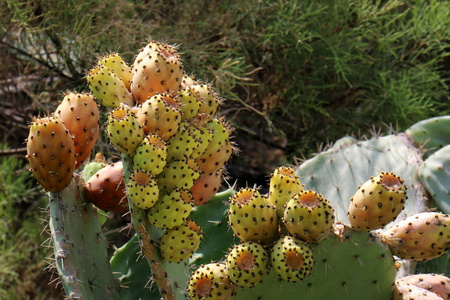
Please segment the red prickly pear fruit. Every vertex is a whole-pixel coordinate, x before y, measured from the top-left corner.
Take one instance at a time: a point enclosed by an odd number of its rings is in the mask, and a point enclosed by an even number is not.
[[[91,94],[83,93],[68,93],[64,96],[63,100],[57,108],[55,114],[64,124],[72,136],[75,148],[76,162],[76,167],[78,168],[89,157],[98,138],[100,132],[99,121],[100,117],[98,107]]]
[[[403,209],[407,196],[406,194],[407,188],[404,184],[404,180],[392,173],[381,172],[377,177],[373,177],[362,185],[351,199],[350,205],[348,211],[348,215],[352,228],[359,231],[369,231],[382,228],[394,220]]]
[[[427,290],[436,294],[444,299],[450,299],[450,280],[447,276],[436,274],[415,274],[409,275],[404,277],[399,280],[402,282],[407,283],[418,287]]]
[[[143,48],[137,56],[132,66],[133,76],[131,86],[131,90],[138,104],[142,103],[152,96],[159,93],[167,93],[175,96],[181,85],[183,74],[183,69],[181,60],[175,47],[165,44],[153,41],[149,41],[146,47]]]
[[[213,173],[207,174],[202,174],[194,183],[190,190],[192,194],[193,198],[193,202],[195,206],[199,206],[208,203],[211,198],[219,191],[221,185],[222,179],[223,168]]]
[[[118,53],[112,53],[108,55],[99,59],[98,65],[103,65],[120,79],[128,90],[130,89],[131,82],[133,75],[131,69],[122,58]]]
[[[176,189],[182,188],[188,190],[193,186],[196,179],[200,176],[200,172],[197,170],[198,166],[191,160],[187,159],[181,160],[172,160],[167,163],[164,169],[157,177],[158,184],[161,189],[169,192]]]
[[[185,224],[168,229],[162,234],[160,241],[160,248],[161,254],[164,260],[174,263],[178,263],[191,257],[198,250],[203,236],[201,227],[195,221],[187,220]]]
[[[195,117],[199,112],[199,111],[201,104],[200,100],[198,100],[197,96],[196,98],[194,92],[188,87],[186,88],[178,90],[177,99],[180,104],[180,106],[182,113],[182,120],[189,120]]]
[[[202,265],[192,274],[188,282],[187,291],[190,300],[230,300],[235,294],[236,287],[229,278],[227,269],[225,263],[209,263],[211,264]]]
[[[130,176],[126,186],[127,190],[128,199],[132,201],[133,205],[140,209],[148,209],[154,206],[157,201],[159,197],[159,189],[156,181],[152,176],[150,172],[142,170],[134,170]]]
[[[416,261],[429,260],[443,255],[450,247],[450,216],[446,214],[430,212],[425,212],[413,215],[405,219],[400,221],[395,225],[382,232],[378,233],[382,242],[388,245],[393,254],[401,258]]]
[[[229,252],[226,258],[226,265],[228,270],[228,274],[231,281],[238,286],[243,287],[252,287],[261,282],[268,273],[270,261],[268,253],[261,244],[254,242],[246,242],[234,246]]]
[[[231,141],[227,140],[218,150],[207,157],[202,158],[195,160],[198,165],[201,172],[207,174],[215,172],[220,169],[228,162],[232,155],[236,151]]]
[[[271,264],[273,269],[281,279],[288,281],[297,282],[302,280],[311,274],[314,264],[314,259],[312,251],[308,244],[295,238],[289,236],[285,236],[280,238],[273,247],[271,253]]]
[[[278,234],[278,220],[275,207],[270,204],[265,197],[260,194],[257,189],[249,188],[243,188],[234,195],[230,200],[230,207],[228,211],[229,219],[229,224],[236,236],[243,242],[252,241],[258,242],[264,244],[268,244],[277,238]]]
[[[269,190],[268,201],[277,208],[277,213],[279,218],[282,218],[284,213],[284,205],[296,194],[304,190],[304,188],[301,182],[299,177],[295,174],[295,170],[290,167],[278,167],[271,176],[269,184]]]
[[[108,119],[107,130],[110,142],[118,148],[120,152],[125,153],[129,155],[133,155],[136,149],[141,143],[144,138],[144,131],[135,116],[133,115],[128,107],[123,105],[109,112]]]
[[[318,243],[327,237],[333,231],[334,217],[334,210],[328,200],[321,195],[313,191],[308,190],[297,193],[292,198],[286,205],[283,218],[283,221],[289,233],[297,238],[310,243]]]
[[[136,116],[144,129],[145,134],[153,134],[159,136],[166,141],[176,133],[179,127],[181,120],[181,113],[180,106],[176,99],[168,94],[159,94],[150,98],[143,103],[137,111]]]
[[[142,169],[150,172],[154,176],[156,176],[162,172],[166,164],[167,160],[167,149],[165,141],[157,135],[150,135],[145,137],[141,143],[136,149],[135,154],[133,158],[133,165],[135,169]]]
[[[73,176],[76,163],[74,142],[69,132],[61,120],[56,117],[52,116],[51,117],[37,118],[32,122],[27,140],[27,156],[30,166],[30,170],[45,190],[52,192],[58,192],[64,189],[70,182]]]
[[[171,228],[182,225],[187,219],[187,218],[193,209],[192,196],[189,191],[182,189],[172,191],[168,194],[160,193],[160,198],[154,206],[148,210],[147,215],[149,223],[157,227],[162,228]]]
[[[401,279],[396,281],[393,295],[392,300],[442,300],[443,298],[432,292],[420,287],[414,285],[409,283],[403,282]]]
[[[86,77],[89,84],[89,87],[93,94],[96,99],[104,106],[113,108],[118,107],[122,104],[130,106],[134,105],[133,97],[129,91],[126,87],[123,81],[114,73],[104,65],[101,65],[94,68],[88,73]]]
[[[126,187],[123,178],[123,165],[121,161],[113,163],[101,169],[91,177],[85,185],[86,195],[88,201],[92,203],[97,207],[105,211],[110,211],[120,213],[126,213],[129,209],[128,200],[126,192]]]
[[[207,84],[195,84],[190,86],[191,90],[200,102],[201,104],[198,113],[202,113],[206,114],[213,117],[216,113],[221,102],[221,101],[217,94],[212,89],[211,85]]]

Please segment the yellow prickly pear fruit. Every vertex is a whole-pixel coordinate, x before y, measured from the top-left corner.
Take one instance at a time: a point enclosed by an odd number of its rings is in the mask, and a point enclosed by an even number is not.
[[[128,199],[132,201],[135,206],[141,209],[148,209],[154,206],[159,198],[159,189],[156,181],[148,171],[140,170],[134,170],[131,175],[127,183],[127,191]]]
[[[125,87],[129,90],[130,88],[132,78],[133,74],[130,67],[126,63],[118,53],[113,53],[101,58],[98,62],[98,65],[103,65],[118,77],[123,83]]]
[[[148,171],[154,176],[156,176],[162,172],[166,164],[167,160],[167,149],[166,144],[162,138],[156,135],[150,135],[145,137],[141,143],[136,149],[135,154],[133,158],[133,164],[135,169],[140,169]]]
[[[215,115],[221,102],[217,94],[212,89],[211,85],[207,84],[195,84],[190,86],[190,88],[194,93],[194,94],[201,103],[198,113],[204,113],[211,116]]]
[[[129,155],[133,155],[136,149],[141,143],[144,138],[144,131],[135,116],[131,113],[129,108],[123,105],[109,112],[108,121],[107,130],[110,142],[118,148],[120,152],[125,153]]]
[[[228,274],[228,269],[224,263],[209,263],[211,264],[201,265],[192,275],[188,283],[187,291],[190,299],[193,300],[204,300],[208,299],[223,300],[227,300],[232,299],[236,289],[234,284],[230,280]]]
[[[183,189],[174,190],[169,193],[161,193],[160,198],[154,206],[150,208],[147,214],[148,221],[153,225],[160,228],[171,228],[182,225],[186,220],[189,215],[193,209],[192,196],[189,191]]]
[[[195,95],[193,91],[188,87],[187,88],[181,89],[178,92],[178,97],[177,99],[181,106],[182,116],[182,120],[188,120],[193,118],[198,114],[201,104],[202,104]]]

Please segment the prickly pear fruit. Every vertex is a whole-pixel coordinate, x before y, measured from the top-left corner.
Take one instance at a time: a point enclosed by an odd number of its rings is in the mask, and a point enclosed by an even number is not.
[[[76,162],[76,167],[78,168],[89,157],[96,142],[99,136],[100,131],[99,122],[100,117],[98,107],[92,95],[93,94],[81,93],[75,93],[71,92],[66,94],[60,104],[56,109],[55,116],[61,120],[72,136],[75,148]]]
[[[311,274],[314,264],[314,260],[312,251],[308,244],[293,237],[289,236],[284,236],[278,240],[276,244],[273,246],[271,254],[271,263],[272,267],[277,274],[279,278],[287,281],[291,281],[295,282],[300,281]]]
[[[317,243],[326,238],[332,231],[334,220],[334,210],[328,200],[323,197],[322,195],[310,190],[306,190],[299,193],[295,194],[287,204],[284,212],[283,221],[289,233],[294,236],[306,242]]]
[[[190,126],[187,122],[181,122],[177,131],[167,142],[168,160],[173,159],[182,159],[189,158],[193,152],[198,146],[198,144],[194,137],[191,133]]]
[[[162,228],[172,228],[180,225],[184,223],[189,215],[193,211],[192,196],[189,191],[182,189],[172,191],[168,194],[160,194],[160,198],[157,202],[152,208],[148,210],[147,215],[149,223],[157,227]]]
[[[190,120],[191,127],[190,128],[191,133],[196,141],[197,141],[197,147],[196,147],[191,155],[191,158],[196,159],[198,159],[206,150],[213,137],[212,131],[211,131],[202,124],[203,121],[198,118],[193,118],[195,119]]]
[[[198,166],[200,171],[207,174],[212,173],[222,168],[231,157],[232,155],[236,151],[231,141],[227,140],[222,146],[219,150],[206,157],[195,160]]]
[[[424,289],[436,294],[444,299],[450,299],[450,278],[443,275],[435,274],[415,274],[409,275],[404,277],[399,280],[401,281]]]
[[[131,90],[138,104],[142,103],[152,96],[158,93],[168,93],[175,96],[181,85],[181,81],[183,76],[183,72],[182,63],[175,47],[150,40],[146,47],[143,48],[137,56],[132,66],[133,76],[131,86]]]
[[[190,86],[190,88],[194,93],[194,94],[201,103],[198,113],[204,113],[211,116],[215,115],[221,102],[217,94],[213,90],[211,86],[207,84],[195,84]]]
[[[393,254],[401,258],[416,261],[433,259],[444,254],[446,250],[450,248],[450,216],[442,213],[425,212],[413,215],[399,222],[394,226],[384,231],[379,233],[382,242],[388,245]]]
[[[166,164],[167,160],[167,148],[164,140],[156,135],[150,135],[145,137],[141,143],[136,149],[135,154],[133,157],[133,164],[135,169],[140,169],[148,171],[154,176],[156,176],[162,172]]]
[[[27,140],[27,156],[30,166],[30,170],[45,190],[52,192],[58,192],[65,188],[70,182],[73,176],[76,162],[75,153],[75,147],[71,135],[60,119],[53,117],[37,118],[32,122]]]
[[[144,102],[137,112],[136,116],[143,127],[146,134],[155,134],[167,141],[171,137],[177,132],[181,119],[181,112],[178,101],[169,94],[157,94]]]
[[[121,103],[129,106],[133,106],[134,104],[133,96],[132,96],[122,80],[115,74],[104,65],[100,65],[95,67],[88,73],[86,77],[89,84],[89,87],[93,94],[96,99],[104,106],[114,108],[119,107]]]
[[[270,260],[267,252],[261,244],[254,242],[246,242],[234,246],[228,254],[226,258],[226,264],[230,280],[237,285],[243,287],[252,287],[261,282],[268,273]]]
[[[177,263],[182,261],[191,257],[198,249],[200,245],[203,236],[201,228],[195,221],[191,220],[187,220],[185,224],[169,229],[167,229],[161,237],[160,242],[160,247],[162,258],[170,262]]]
[[[134,170],[130,176],[129,180],[127,182],[127,193],[128,197],[132,202],[135,206],[141,209],[148,209],[154,206],[157,201],[159,197],[159,189],[156,181],[153,177],[150,172],[142,170]]]
[[[304,188],[299,178],[296,174],[294,169],[290,167],[278,167],[271,176],[269,184],[269,190],[268,201],[277,208],[277,213],[279,218],[282,218],[284,213],[284,205],[296,194],[304,190]]]
[[[181,89],[178,92],[178,102],[179,102],[181,106],[182,116],[182,120],[189,120],[193,118],[198,114],[201,104],[201,103],[194,94],[192,90],[188,87],[187,88]]]
[[[195,180],[194,185],[190,189],[193,199],[194,206],[198,206],[206,204],[219,190],[221,185],[223,169],[222,169],[210,174],[203,174]]]
[[[166,191],[171,191],[180,188],[189,189],[193,186],[195,181],[201,174],[197,171],[198,167],[190,160],[184,159],[182,160],[172,160],[167,163],[163,171],[159,174],[157,178],[158,184],[160,188]]]
[[[120,79],[128,90],[130,89],[131,82],[133,74],[130,67],[129,67],[118,53],[113,53],[101,58],[98,63],[98,65],[103,65]]]
[[[396,280],[395,286],[393,295],[392,300],[442,300],[443,298],[432,292],[420,287],[404,282],[401,280]]]
[[[229,224],[236,236],[241,240],[245,242],[250,241],[258,242],[263,244],[268,243],[276,239],[278,232],[278,220],[275,207],[270,204],[265,197],[260,194],[258,190],[251,188],[243,188],[234,195],[230,200],[230,207],[228,211],[229,219]]]
[[[198,158],[205,158],[218,151],[229,139],[231,131],[232,131],[230,125],[224,122],[224,120],[219,118],[215,118],[208,122],[205,126],[211,133],[211,139],[205,150]]]
[[[191,275],[187,288],[188,295],[191,300],[230,300],[235,293],[235,286],[229,278],[227,269],[225,263],[209,263],[211,264],[202,265]]]
[[[99,208],[105,211],[111,211],[119,213],[123,213],[129,210],[127,194],[126,193],[126,187],[123,178],[123,164],[121,161],[113,163],[101,169],[96,173],[85,183],[85,187],[87,200]]]
[[[82,177],[84,182],[86,182],[98,171],[103,168],[107,166],[105,157],[101,153],[97,153],[94,160],[90,162],[85,165],[81,174]]]
[[[129,108],[125,106],[121,106],[111,111],[108,116],[108,122],[107,131],[109,136],[110,142],[118,148],[120,152],[125,153],[129,155],[133,155],[136,149],[141,143],[144,138],[144,131],[136,118],[131,112]]]
[[[406,192],[407,188],[402,179],[393,173],[380,172],[382,173],[376,177],[373,177],[362,185],[351,199],[350,205],[348,211],[348,215],[352,228],[359,231],[369,231],[381,228],[394,220],[403,209],[407,197]]]

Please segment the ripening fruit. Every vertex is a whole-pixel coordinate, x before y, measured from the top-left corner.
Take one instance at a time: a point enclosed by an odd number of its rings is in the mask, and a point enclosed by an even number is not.
[[[183,76],[183,72],[182,63],[175,47],[165,44],[153,41],[149,41],[146,47],[143,48],[137,56],[132,66],[133,76],[130,90],[139,105],[156,94],[161,93],[166,93],[175,96],[181,85],[181,81]]]
[[[143,170],[134,170],[131,175],[127,183],[127,193],[128,197],[132,202],[135,206],[141,209],[149,209],[155,205],[159,198],[159,189],[156,181],[152,176],[150,172]]]
[[[194,185],[190,189],[193,198],[193,202],[195,206],[205,205],[219,190],[221,185],[222,179],[222,174],[224,169],[222,169],[210,174],[203,174],[195,180]]]
[[[165,141],[157,135],[149,135],[144,138],[140,145],[136,148],[135,153],[133,157],[133,167],[136,169],[140,169],[148,171],[154,176],[156,176],[162,172],[166,164],[167,160],[167,149]]]
[[[369,231],[382,228],[394,220],[403,209],[407,196],[407,188],[402,179],[393,173],[380,172],[382,173],[376,177],[373,177],[361,186],[352,198],[348,211],[349,220],[353,229],[360,231]]]
[[[169,191],[182,188],[187,190],[191,188],[194,184],[195,180],[200,176],[200,172],[197,170],[198,168],[195,163],[190,160],[186,159],[180,160],[172,160],[167,163],[165,168],[157,177],[158,184],[162,190]]]
[[[313,191],[308,190],[297,193],[292,198],[286,205],[283,217],[283,221],[289,233],[294,236],[304,241],[314,243],[318,243],[327,237],[332,232],[332,228],[334,221],[334,210],[328,200],[321,195]]]
[[[144,138],[144,131],[136,118],[131,112],[129,108],[125,106],[121,106],[111,111],[108,116],[108,121],[107,130],[110,142],[118,148],[120,152],[125,153],[129,155],[133,155],[136,149],[141,143]]]
[[[393,295],[392,300],[442,300],[443,298],[432,292],[420,287],[404,282],[401,279],[396,281]]]
[[[444,299],[450,299],[450,280],[447,276],[436,274],[414,274],[403,277],[399,281],[413,285],[423,289],[427,290],[436,294]]]
[[[213,91],[212,87],[208,84],[195,84],[190,86],[190,88],[194,95],[201,103],[198,113],[203,113],[211,116],[215,115],[221,102],[217,94]]]
[[[233,146],[232,141],[226,140],[224,144],[216,152],[209,155],[209,156],[197,159],[195,161],[199,167],[200,173],[207,174],[215,172],[225,166],[225,165],[230,159],[232,155],[237,150]]]
[[[312,251],[308,244],[295,238],[288,236],[284,236],[273,246],[271,254],[271,266],[281,279],[289,281],[297,282],[302,280],[311,274],[314,264],[314,260]]]
[[[226,266],[228,270],[228,274],[232,282],[238,286],[245,287],[252,287],[261,282],[268,273],[270,260],[267,252],[262,245],[255,242],[246,242],[234,246],[228,254],[226,258]]]
[[[206,123],[205,126],[211,133],[211,138],[204,152],[197,157],[202,158],[206,158],[212,154],[217,152],[228,140],[229,142],[230,135],[232,130],[229,124],[226,123],[223,119],[215,118]]]
[[[174,190],[168,194],[160,193],[160,198],[153,207],[148,210],[147,215],[149,223],[157,227],[162,228],[171,228],[182,225],[186,220],[189,215],[193,209],[192,196],[189,191],[182,189],[177,189],[179,190]]]
[[[428,260],[441,256],[450,248],[450,216],[446,214],[429,212],[424,212],[413,215],[399,222],[394,226],[384,231],[379,233],[382,242],[388,245],[393,254],[401,258],[415,261]]]
[[[129,90],[130,88],[132,77],[133,75],[131,69],[124,61],[121,56],[117,53],[112,53],[99,59],[98,65],[103,65],[120,79],[123,83],[125,87]]]
[[[65,127],[69,130],[74,142],[76,159],[76,169],[89,157],[98,138],[100,133],[99,120],[100,118],[98,106],[93,97],[92,94],[70,92],[65,95],[60,105],[56,108],[55,115],[57,117],[63,122]]]
[[[187,88],[181,89],[177,92],[178,97],[177,99],[180,104],[180,106],[182,113],[182,120],[189,120],[193,118],[198,114],[201,104],[200,100],[198,100],[197,96],[196,98],[193,91],[188,87]]]
[[[65,188],[70,182],[73,176],[76,163],[74,142],[69,132],[61,120],[56,117],[37,118],[32,122],[27,140],[27,156],[30,166],[30,170],[45,190],[52,192],[58,192]]]
[[[187,288],[188,295],[191,300],[227,300],[232,299],[232,296],[235,295],[235,286],[229,278],[227,269],[225,263],[209,263],[211,264],[201,265],[191,276]]]

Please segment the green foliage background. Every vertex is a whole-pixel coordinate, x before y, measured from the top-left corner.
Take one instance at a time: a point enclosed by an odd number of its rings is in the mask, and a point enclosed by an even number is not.
[[[391,124],[398,130],[403,130],[418,121],[431,117],[450,114],[449,80],[450,2],[434,0],[310,1],[290,1],[144,0],[95,1],[91,0],[4,0],[0,4],[0,142],[8,142],[11,148],[21,148],[28,131],[27,125],[33,116],[48,114],[56,107],[64,90],[86,91],[85,72],[92,67],[100,56],[116,50],[131,64],[136,53],[149,38],[178,45],[184,62],[185,70],[199,79],[212,82],[222,96],[227,99],[221,111],[236,127],[236,140],[242,151],[229,166],[230,176],[243,184],[267,180],[266,175],[280,164],[293,162],[293,158],[302,155],[308,157],[322,145],[328,144],[347,134],[368,135],[374,130],[387,130],[385,124]],[[5,230],[9,235],[2,234],[1,257],[8,257],[9,253],[18,253],[11,244],[26,249],[31,248],[14,240],[21,240],[39,244],[40,235],[19,228],[41,228],[26,222],[37,222],[36,214],[23,214],[37,199],[26,193],[19,193],[28,205],[10,206],[22,200],[4,193],[8,206],[2,206],[1,216],[9,226],[18,222],[17,230]],[[6,172],[13,177],[1,176],[1,186],[20,191],[36,188],[22,177],[27,166],[19,159],[17,164],[7,163]],[[17,265],[0,270],[11,286],[18,283]],[[26,259],[39,263],[44,255],[25,252]],[[18,259],[17,264],[24,265],[28,262]],[[100,150],[106,149],[107,145],[99,143]]]

